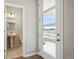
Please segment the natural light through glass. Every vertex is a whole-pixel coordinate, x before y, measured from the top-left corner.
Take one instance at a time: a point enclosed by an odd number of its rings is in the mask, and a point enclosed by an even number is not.
[[[52,40],[56,40],[56,2],[55,4],[56,0],[43,0],[43,37],[44,39],[43,43],[44,43],[43,47],[43,51],[48,54],[55,58],[56,58],[56,43],[54,42],[49,41]]]

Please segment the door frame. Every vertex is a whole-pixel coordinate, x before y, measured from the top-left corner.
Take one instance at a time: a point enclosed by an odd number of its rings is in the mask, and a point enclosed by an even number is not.
[[[7,6],[18,8],[22,9],[22,15],[23,13],[22,20],[22,56],[25,57],[26,56],[25,49],[25,33],[24,35],[25,31],[24,33],[25,27],[25,7],[23,5],[19,5],[11,3],[9,3],[5,2],[4,5],[4,7]],[[7,54],[7,39],[5,37],[5,45],[6,49],[5,50],[5,54]],[[6,34],[6,30],[5,31],[5,36]],[[5,59],[6,59],[7,56],[5,56]],[[5,27],[6,28],[6,24]],[[6,21],[5,20],[5,22],[6,22]]]
[[[61,35],[60,33],[61,40],[60,47],[61,45],[60,50],[60,55],[61,53],[60,58],[61,59],[65,58],[64,57],[64,0],[60,0],[60,16],[61,22],[60,27],[61,31],[60,29]],[[40,21],[42,25],[42,20],[41,20],[43,16],[42,17],[43,12],[40,10],[44,10],[42,8],[43,1],[42,0],[38,0],[38,37],[39,44],[38,47],[39,45],[38,50],[38,54],[41,55],[40,51],[42,46],[41,47],[42,43],[40,42],[41,40],[39,39],[43,39],[39,37],[40,36],[42,35],[42,31],[40,35],[40,28],[39,30],[40,26],[39,28]],[[41,17],[41,18],[40,19],[40,17]]]

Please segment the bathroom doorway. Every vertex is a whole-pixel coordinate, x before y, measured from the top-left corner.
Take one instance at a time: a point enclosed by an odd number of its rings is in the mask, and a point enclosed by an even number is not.
[[[23,7],[22,6],[18,6],[13,4],[5,3],[5,53],[6,51],[5,55],[5,59],[14,59],[18,57],[23,56],[23,44],[24,46],[23,39],[23,21],[24,17],[23,19],[24,16],[23,11]]]

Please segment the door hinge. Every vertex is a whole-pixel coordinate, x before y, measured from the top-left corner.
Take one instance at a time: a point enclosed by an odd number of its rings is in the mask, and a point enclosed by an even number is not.
[[[5,48],[4,51],[5,53]]]

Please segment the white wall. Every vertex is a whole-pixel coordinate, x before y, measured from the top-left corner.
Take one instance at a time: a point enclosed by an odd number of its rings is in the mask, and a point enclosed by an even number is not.
[[[74,59],[74,0],[64,0],[64,59]]]
[[[22,5],[25,7],[25,26],[24,33],[25,31],[24,36],[25,43],[24,41],[25,45],[25,49],[23,50],[25,50],[25,54],[28,54],[33,53],[37,51],[37,28],[36,30],[37,24],[37,18],[36,9],[37,11],[36,6],[36,0],[5,0],[5,2],[11,3],[15,4]]]

